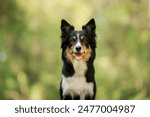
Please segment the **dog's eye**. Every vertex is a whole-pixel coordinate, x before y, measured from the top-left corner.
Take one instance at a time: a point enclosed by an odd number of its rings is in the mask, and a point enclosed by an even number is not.
[[[81,42],[86,42],[87,41],[85,36],[81,36],[80,40],[81,38]]]
[[[71,37],[70,41],[71,40],[72,41],[76,41],[76,37],[75,36]]]

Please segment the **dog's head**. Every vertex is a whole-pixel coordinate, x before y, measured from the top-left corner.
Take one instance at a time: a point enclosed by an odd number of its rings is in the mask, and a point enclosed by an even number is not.
[[[66,50],[67,56],[70,60],[74,60],[75,59],[79,61],[80,60],[84,60],[86,61],[91,55],[92,49],[95,49],[96,45],[96,41],[95,39],[96,35],[95,30],[96,29],[95,20],[93,19],[91,19],[86,25],[82,26],[82,30],[78,31],[74,30],[74,26],[70,25],[67,21],[63,20],[61,22],[61,37],[62,41],[61,46],[62,49]]]

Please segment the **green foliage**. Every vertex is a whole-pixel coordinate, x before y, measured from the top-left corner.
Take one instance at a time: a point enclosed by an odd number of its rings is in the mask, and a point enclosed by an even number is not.
[[[76,27],[80,27],[91,18],[94,17],[96,21],[97,29],[97,54],[95,62],[95,68],[96,72],[95,76],[97,84],[97,99],[150,99],[150,58],[150,46],[149,23],[150,11],[148,8],[148,0],[92,0],[90,1],[80,0],[80,3],[69,0],[45,0],[41,2],[40,0],[32,0],[28,1],[24,0],[0,0],[0,95],[0,99],[59,99],[59,84],[61,77],[61,69],[62,65],[60,43],[60,22],[63,18],[67,20]]]

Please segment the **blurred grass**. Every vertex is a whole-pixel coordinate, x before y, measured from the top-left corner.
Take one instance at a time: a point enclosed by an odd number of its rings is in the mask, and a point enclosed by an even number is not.
[[[149,31],[150,25],[149,21],[150,15],[150,4],[148,0],[104,0],[81,0],[77,2],[66,0],[43,0],[45,1],[37,0],[0,0],[0,95],[0,99],[59,99],[59,84],[61,77],[61,69],[62,63],[61,59],[60,38],[60,22],[63,18],[67,20],[78,29],[91,18],[94,17],[96,21],[97,29],[97,56],[94,63],[96,72],[95,76],[97,84],[97,99],[150,99],[150,45],[150,38]]]

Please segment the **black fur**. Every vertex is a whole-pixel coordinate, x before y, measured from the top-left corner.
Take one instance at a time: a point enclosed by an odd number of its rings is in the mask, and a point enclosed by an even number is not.
[[[91,95],[85,95],[85,99],[89,100],[90,99],[95,99],[96,93],[96,84],[94,76],[95,72],[93,63],[96,55],[95,53],[96,43],[96,35],[95,31],[96,27],[94,19],[91,19],[87,24],[83,26],[81,31],[76,31],[75,32],[74,27],[64,20],[61,21],[61,39],[62,57],[63,63],[62,74],[66,77],[70,77],[74,75],[75,73],[75,71],[73,65],[71,61],[67,59],[66,54],[66,49],[68,46],[72,46],[70,44],[70,37],[75,34],[78,33],[83,35],[87,37],[86,44],[90,46],[92,51],[90,57],[87,62],[86,60],[87,69],[85,73],[86,82],[91,83],[93,83],[93,89],[92,89],[94,93],[91,97]],[[71,94],[69,94],[63,95],[63,93],[62,80],[60,83],[60,95],[61,99],[65,99],[68,100],[73,99],[75,100],[80,99],[80,95],[74,95],[73,98]]]

